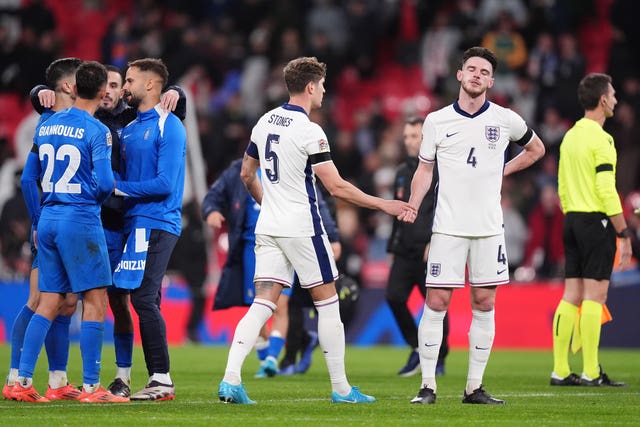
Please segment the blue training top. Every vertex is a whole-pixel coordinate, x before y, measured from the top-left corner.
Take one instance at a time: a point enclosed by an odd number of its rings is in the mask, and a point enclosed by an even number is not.
[[[159,105],[148,111],[138,113],[137,118],[126,126],[121,132],[121,175],[124,181],[119,181],[116,186],[117,194],[125,195],[125,232],[130,232],[135,228],[160,229],[179,236],[181,231],[181,215],[185,173],[186,139],[186,131],[182,123],[175,115],[164,112]]]

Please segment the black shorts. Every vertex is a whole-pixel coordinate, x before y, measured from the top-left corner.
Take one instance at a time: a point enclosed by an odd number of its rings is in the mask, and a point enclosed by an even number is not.
[[[565,253],[565,278],[585,278],[597,280],[609,280],[612,272],[616,248],[616,235],[615,230],[608,216],[602,213],[594,213],[570,212],[565,215],[563,226],[563,238]]]

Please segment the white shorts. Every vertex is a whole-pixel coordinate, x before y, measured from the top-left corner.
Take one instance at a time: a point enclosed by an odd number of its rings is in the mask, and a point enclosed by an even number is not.
[[[427,273],[424,285],[428,287],[462,288],[465,284],[465,267],[468,267],[469,281],[471,286],[479,287],[501,285],[509,282],[508,264],[505,247],[504,234],[485,237],[463,237],[434,233],[431,240],[431,244],[427,264]]]
[[[290,288],[295,271],[298,277],[302,288],[308,288],[335,281],[338,275],[333,252],[326,235],[307,237],[274,237],[266,235],[257,234],[255,247],[256,263],[254,282],[263,281],[272,281]]]

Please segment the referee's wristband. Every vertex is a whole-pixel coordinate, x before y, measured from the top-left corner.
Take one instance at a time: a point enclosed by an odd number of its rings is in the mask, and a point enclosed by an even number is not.
[[[627,228],[626,228],[620,232],[618,232],[616,233],[617,237],[622,238],[631,238],[632,234],[630,230]]]

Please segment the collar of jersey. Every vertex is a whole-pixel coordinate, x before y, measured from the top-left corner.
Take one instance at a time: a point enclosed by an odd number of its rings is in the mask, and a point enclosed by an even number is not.
[[[604,129],[600,125],[599,123],[592,119],[586,117],[582,117],[582,118],[578,120],[577,125],[578,123],[583,126],[587,126],[596,129],[600,130]]]
[[[454,110],[459,114],[469,118],[473,118],[476,117],[481,114],[488,109],[490,105],[490,101],[485,101],[485,102],[481,108],[474,114],[470,114],[460,108],[458,101],[457,99],[455,102],[454,100],[453,106]]]
[[[307,115],[307,112],[302,107],[295,105],[290,104],[288,103],[284,103],[282,106],[285,110],[302,112],[303,114]]]
[[[137,116],[138,121],[142,121],[157,117],[160,115],[156,109],[160,107],[156,106],[155,107],[147,111],[143,112],[138,111]]]

